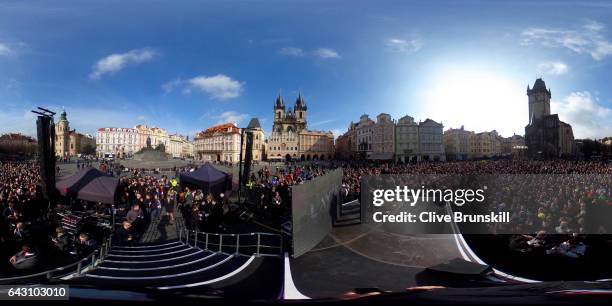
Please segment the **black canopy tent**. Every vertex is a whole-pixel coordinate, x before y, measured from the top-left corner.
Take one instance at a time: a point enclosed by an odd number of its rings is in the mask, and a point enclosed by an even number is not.
[[[232,175],[228,173],[219,170],[208,163],[193,172],[188,172],[190,171],[180,173],[180,183],[182,187],[196,187],[194,188],[202,189],[205,194],[210,192],[216,195],[231,189],[232,187]]]
[[[118,178],[110,176],[94,168],[88,167],[90,168],[84,168],[72,175],[56,183],[56,188],[62,196],[73,197],[82,200],[94,202],[99,202],[107,204],[114,204],[115,200],[115,196],[119,182]]]

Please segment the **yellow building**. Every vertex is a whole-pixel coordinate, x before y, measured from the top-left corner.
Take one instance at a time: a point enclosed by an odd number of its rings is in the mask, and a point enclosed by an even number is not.
[[[493,131],[476,133],[472,134],[469,140],[470,146],[471,158],[488,158],[500,156],[502,155],[503,142],[503,138],[494,130]]]
[[[77,133],[76,130],[71,130],[67,119],[67,115],[64,110],[60,115],[60,120],[55,125],[55,155],[59,157],[67,157],[76,156],[79,154],[94,154],[96,149],[96,144],[95,140],[92,136],[85,134]]]

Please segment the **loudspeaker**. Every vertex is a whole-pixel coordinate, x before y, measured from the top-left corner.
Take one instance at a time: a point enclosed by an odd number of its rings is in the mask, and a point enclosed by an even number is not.
[[[37,133],[38,143],[39,163],[41,179],[42,194],[44,199],[49,200],[53,199],[55,192],[55,153],[54,149],[55,141],[55,132],[52,118],[44,116],[39,116],[37,120]]]
[[[242,182],[244,185],[248,181],[250,173],[252,161],[253,141],[253,133],[249,131],[246,131],[246,141],[245,150],[244,165],[242,175],[243,175]]]

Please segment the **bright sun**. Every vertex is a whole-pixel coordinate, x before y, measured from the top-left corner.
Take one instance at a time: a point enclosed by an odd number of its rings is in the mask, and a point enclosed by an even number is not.
[[[459,128],[462,124],[467,129],[477,131],[489,131],[494,129],[504,136],[511,136],[514,132],[521,133],[528,120],[528,105],[524,87],[508,78],[494,72],[463,70],[447,70],[434,77],[423,88],[421,108],[421,114],[434,120],[443,122],[445,130],[449,128]]]

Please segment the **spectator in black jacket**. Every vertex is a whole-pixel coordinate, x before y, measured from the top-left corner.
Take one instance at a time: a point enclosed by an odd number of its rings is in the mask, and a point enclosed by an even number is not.
[[[56,237],[52,239],[53,242],[55,246],[60,252],[65,253],[69,253],[71,249],[72,243],[70,236],[68,235],[62,227],[57,227],[56,230]]]
[[[119,244],[122,245],[131,245],[137,242],[138,241],[138,237],[137,233],[132,225],[130,221],[124,221],[121,228],[117,230],[117,239]]]
[[[88,233],[80,233],[79,238],[76,242],[75,248],[78,255],[82,257],[86,256],[93,252],[96,248],[98,244],[96,240],[92,238],[91,237]]]
[[[32,269],[37,267],[39,262],[39,252],[34,249],[28,244],[24,244],[19,252],[17,253],[9,259],[10,263],[17,269]]]

